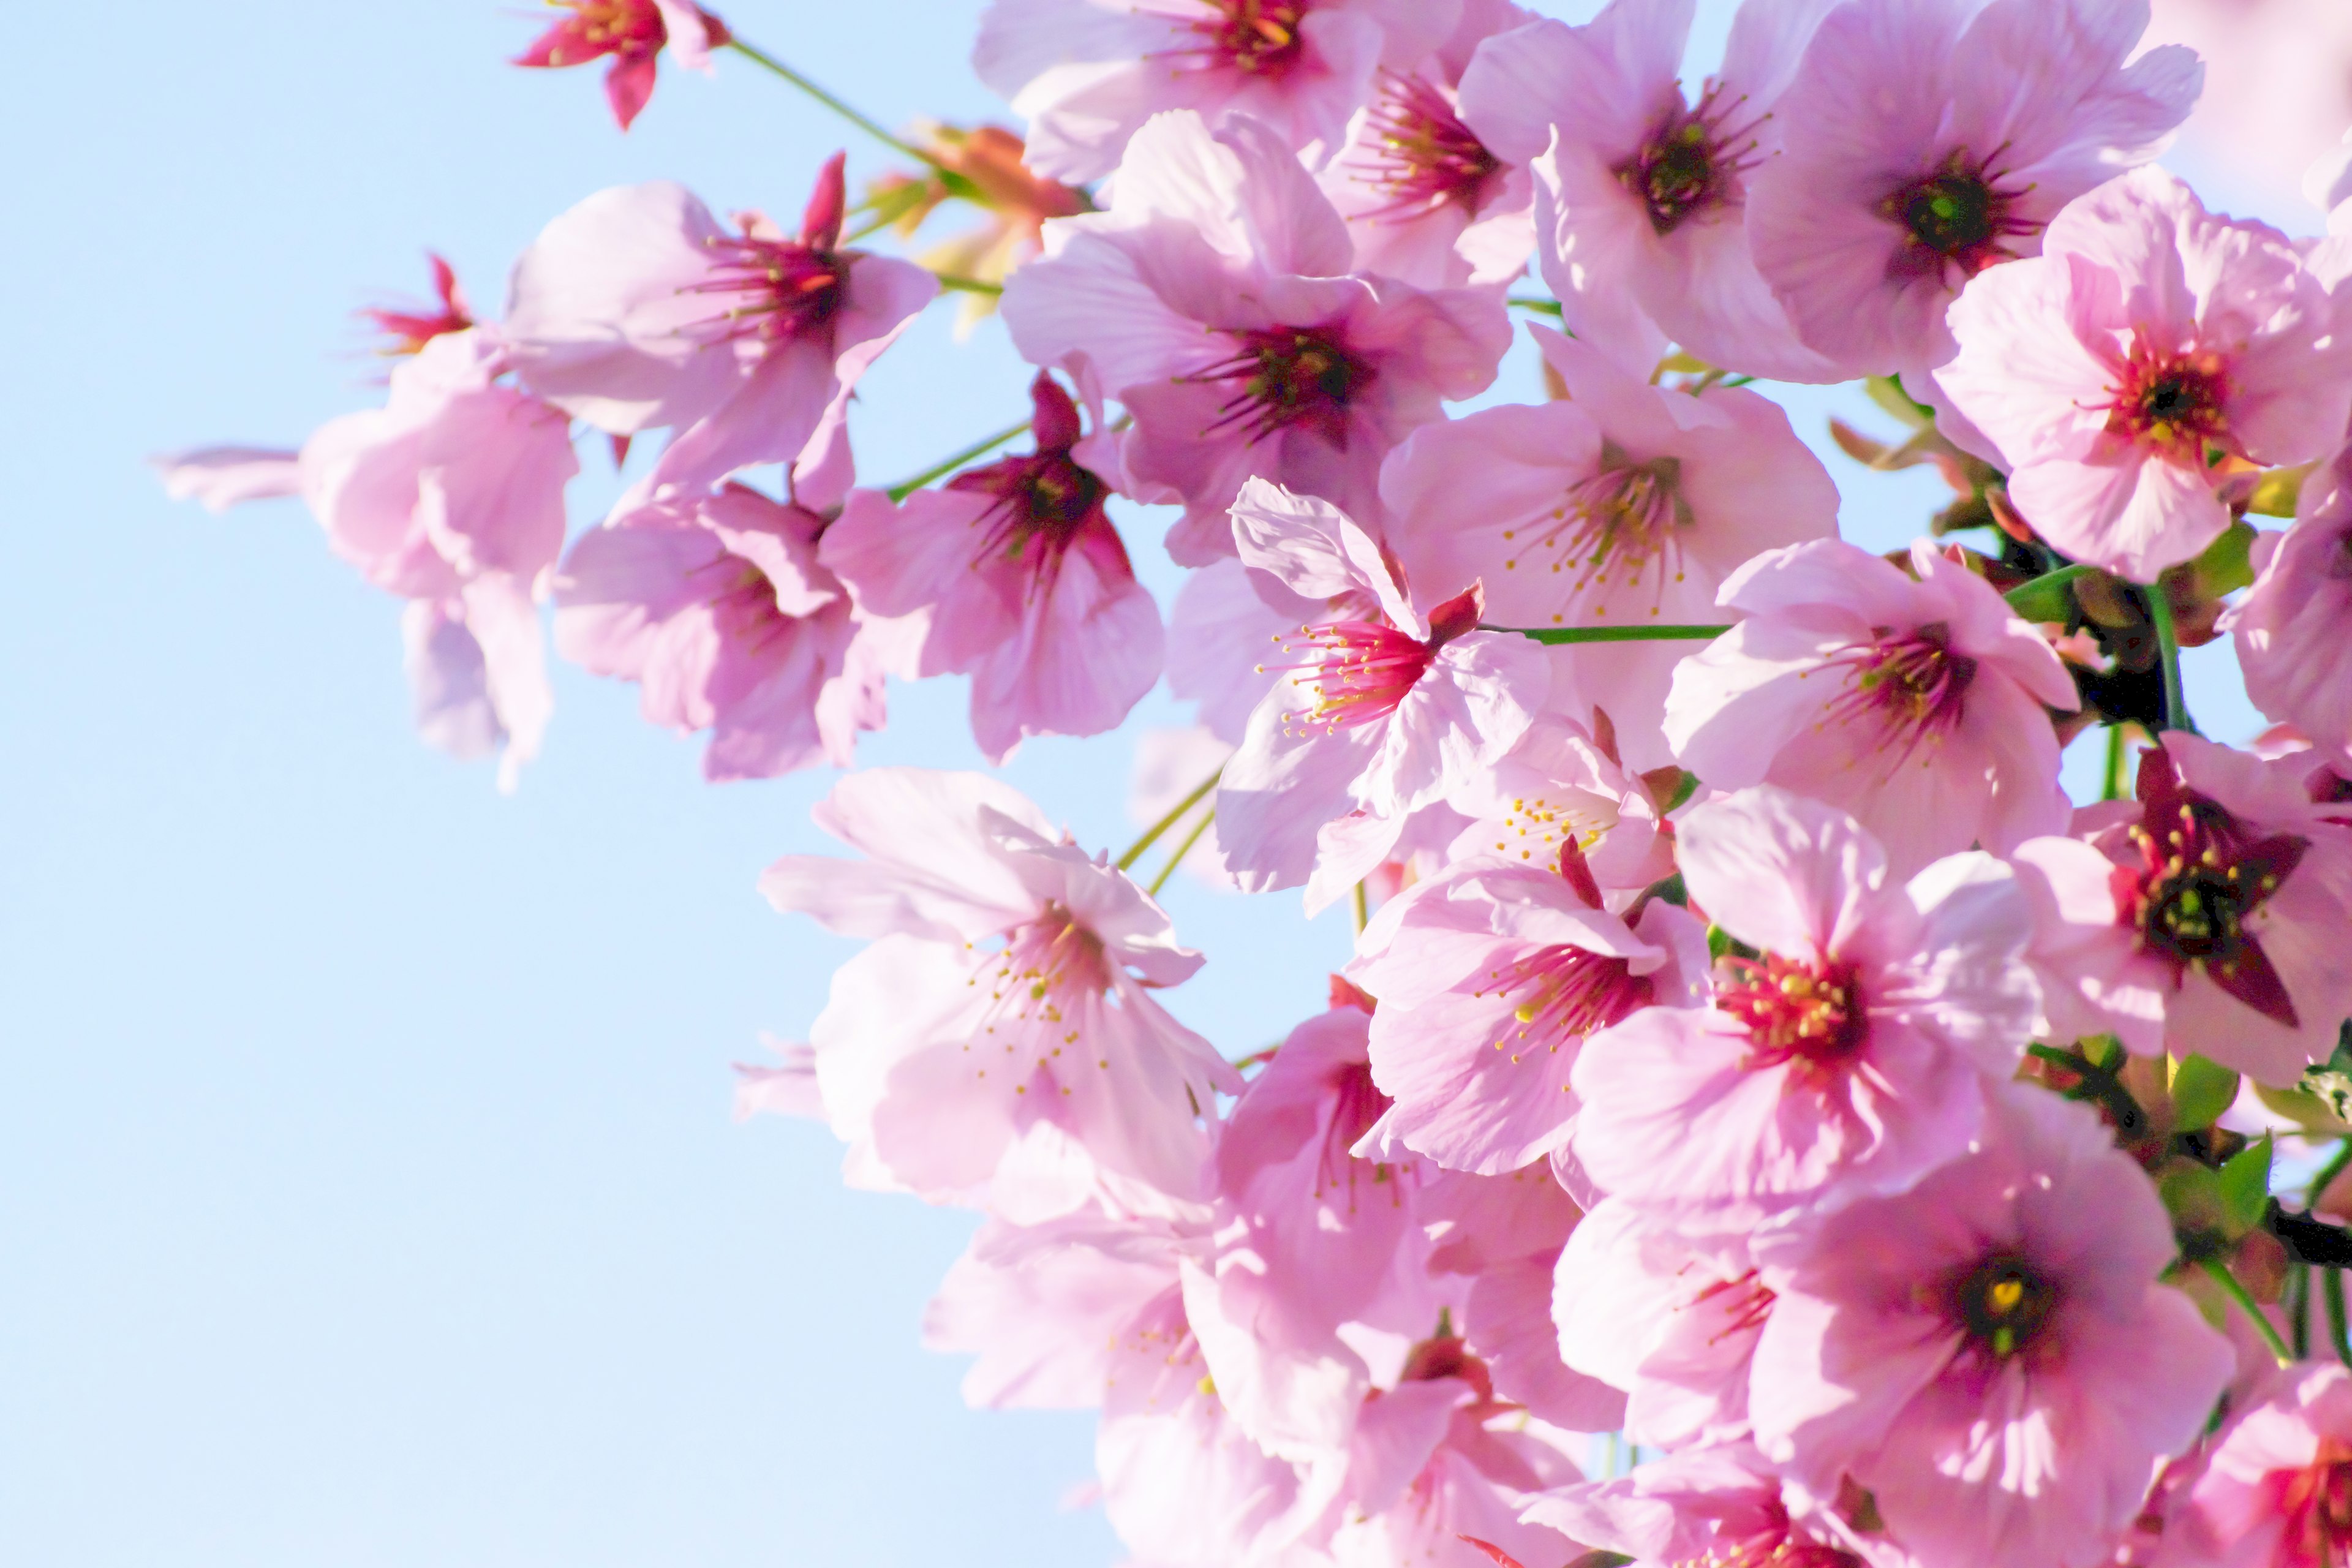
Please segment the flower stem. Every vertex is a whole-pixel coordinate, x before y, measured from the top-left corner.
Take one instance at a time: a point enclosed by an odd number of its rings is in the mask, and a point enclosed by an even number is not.
[[[2243,1285],[2219,1258],[2206,1258],[2200,1267],[2219,1284],[2252,1322],[2279,1363],[2284,1366],[2294,1363],[2292,1351]],[[2330,1269],[2332,1291],[2329,1300],[2332,1325],[2341,1344],[2341,1332],[2343,1300],[2340,1275]]]
[[[2187,711],[2181,680],[2177,628],[2168,598],[2161,584],[2146,585],[2142,591],[2159,645],[2165,704],[2164,728],[2195,732],[2195,727]]]
[[[1004,285],[950,273],[934,273],[935,277],[943,289],[970,293],[1000,298],[1004,292]]]
[[[1538,313],[1559,317],[1564,313],[1562,305],[1559,300],[1532,297],[1512,297],[1507,300],[1508,306]]]
[[[2347,1310],[2342,1270],[2328,1267],[2322,1274],[2323,1297],[2328,1321],[2331,1345],[2340,1362],[2352,1365],[2352,1344],[2347,1344]]]
[[[1572,644],[1659,640],[1711,640],[1732,629],[1728,625],[1672,625],[1536,628],[1510,627],[1487,625],[1478,627],[1483,631],[1514,633],[1548,646]]]
[[[1216,814],[1213,806],[1194,826],[1171,854],[1165,864],[1146,889],[1149,895],[1156,897],[1193,847],[1213,824]]]
[[[1222,776],[1223,765],[1194,789],[1169,813],[1147,829],[1114,863],[1122,871],[1131,868],[1146,851],[1179,822],[1216,787]]]
[[[2117,721],[2107,727],[2106,748],[2101,797],[2102,801],[2113,801],[2124,798],[2128,750],[2125,725]]]
[[[935,170],[952,194],[968,198],[978,195],[978,188],[963,176],[945,165],[936,155],[915,147],[778,58],[739,37],[730,37],[728,47],[785,80],[885,145]]]
[[[1031,428],[1031,421],[1025,420],[974,445],[890,489],[887,492],[893,502],[902,501],[909,495],[965,465],[1011,442]]]
[[[1360,880],[1353,889],[1351,911],[1354,931],[1360,937],[1369,925],[1369,897],[1367,885]]]
[[[2087,564],[2076,563],[2057,568],[2030,580],[2007,592],[2004,596],[2013,610],[2031,622],[2061,622],[2066,619],[2072,605],[2067,590],[2074,582],[2091,574],[2096,569]]]

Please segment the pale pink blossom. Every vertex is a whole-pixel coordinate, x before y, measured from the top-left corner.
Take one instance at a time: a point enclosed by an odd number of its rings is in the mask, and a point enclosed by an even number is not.
[[[2147,19],[2147,0],[1853,0],[1823,19],[1788,89],[1781,153],[1749,182],[1748,213],[1753,257],[1806,344],[1832,361],[1839,376],[1928,370],[1952,354],[1944,310],[1969,279],[2007,259],[2037,253],[2042,229],[2070,201],[2123,170],[2153,158],[2195,101],[2202,72],[2194,54],[2174,45],[2132,54]]]
[[[1693,0],[1615,0],[1585,26],[1542,21],[1483,51],[1463,89],[1469,117],[1507,159],[1534,167],[1539,263],[1575,336],[1645,375],[1671,340],[1712,364],[1800,382],[1839,379],[1830,362],[1802,345],[1750,256],[1744,212],[1749,177],[1777,157],[1787,112],[1780,101],[1816,25],[1835,0],[1751,0],[1735,16],[1722,68],[1686,98],[1678,78],[1694,13]]]
[[[583,65],[608,56],[613,59],[605,79],[606,96],[617,124],[625,132],[648,101],[656,85],[658,56],[666,47],[681,66],[709,71],[710,51],[731,41],[728,29],[717,16],[685,0],[550,0],[568,15],[554,23],[513,63],[523,67],[557,68]]]
[[[2224,615],[2223,626],[2231,633],[2249,699],[2270,719],[2294,726],[2318,747],[2341,754],[2352,751],[2352,640],[2343,634],[2352,624],[2352,446],[2340,449],[2303,482],[2294,524],[2284,532],[2260,533],[2252,548],[2257,577],[2250,592]]]
[[[1450,583],[1447,597],[1424,615],[1408,597],[1376,545],[1355,522],[1332,506],[1252,479],[1234,506],[1232,524],[1244,562],[1306,600],[1367,595],[1381,606],[1368,617],[1304,626],[1267,662],[1290,668],[1252,715],[1248,733],[1225,772],[1218,794],[1219,822],[1229,865],[1251,889],[1301,885],[1314,870],[1319,830],[1354,808],[1391,820],[1436,804],[1515,745],[1542,704],[1549,679],[1541,649],[1525,638],[1480,631],[1476,585]]]
[[[1471,822],[1450,848],[1454,860],[1488,854],[1527,866],[1557,866],[1570,843],[1610,906],[1622,909],[1635,894],[1673,874],[1672,843],[1661,820],[1660,804],[1641,778],[1627,772],[1613,753],[1614,735],[1605,744],[1569,721],[1549,714],[1539,717],[1511,752],[1450,798],[1449,805]]]
[[[1071,182],[1091,182],[1119,168],[1131,139],[1152,115],[1171,110],[1194,110],[1213,124],[1234,113],[1263,121],[1288,149],[1328,156],[1343,137],[1349,117],[1373,92],[1380,69],[1412,69],[1454,29],[1464,0],[992,0],[982,17],[971,63],[980,79],[1029,121],[1027,162],[1042,174]]]
[[[2076,708],[2075,686],[2046,640],[1980,578],[1921,541],[1910,552],[1911,574],[1848,542],[1828,540],[1760,555],[1725,584],[1720,603],[1747,617],[1675,670],[1664,733],[1682,764],[1717,788],[1768,782],[1850,811],[1885,846],[1899,875],[1978,843],[1999,853],[2064,826],[2071,807],[2058,783],[2059,740],[2046,710]]]
[[[830,1001],[812,1030],[819,1085],[837,1133],[851,1142],[870,1140],[880,1163],[901,1184],[944,1197],[982,1185],[1032,1126],[1050,1125],[1079,1142],[1106,1169],[1181,1194],[1198,1187],[1205,1149],[1195,1119],[1240,1079],[1203,1040],[1173,1021],[1148,994],[1189,977],[1202,961],[1176,943],[1165,914],[1120,872],[1066,841],[1023,795],[982,775],[881,768],[846,776],[814,814],[820,826],[868,857],[862,861],[793,855],[775,863],[760,884],[777,909],[807,912],[837,931],[873,942],[835,973]]]
[[[1034,384],[1035,452],[960,473],[940,489],[918,490],[898,503],[881,491],[856,490],[821,542],[821,560],[847,584],[863,611],[887,617],[922,616],[922,635],[908,676],[971,673],[972,729],[983,753],[999,763],[1028,734],[1092,735],[1115,728],[1160,678],[1163,631],[1157,605],[1137,580],[1125,548],[1104,510],[1118,460],[1096,405],[1094,435],[1085,435],[1076,404],[1051,375],[1040,373]]]
[[[2311,798],[2307,757],[2266,760],[2172,731],[2141,758],[2137,805],[2086,810],[2088,838],[2038,837],[2019,847],[2014,858],[2034,906],[2033,963],[2044,976],[2045,1008],[2061,1038],[2112,1032],[2133,1052],[2205,1055],[2269,1084],[2292,1086],[2306,1065],[2326,1059],[2352,1007],[2352,953],[2342,938],[2352,926],[2352,832],[2333,817],[2343,808]]]
[[[1515,628],[1717,622],[1717,592],[1741,565],[1766,550],[1835,536],[1838,496],[1832,479],[1776,405],[1749,390],[1713,387],[1697,395],[1654,388],[1584,344],[1538,326],[1532,334],[1569,395],[1565,401],[1491,408],[1416,432],[1390,459],[1381,479],[1390,543],[1413,583],[1484,582],[1488,622]],[[1604,710],[1628,764],[1648,770],[1674,761],[1657,731],[1675,666],[1699,645],[1685,641],[1581,645],[1549,656],[1559,676],[1553,706],[1585,721]]]
[[[2236,1416],[2205,1462],[2167,1537],[2167,1568],[2187,1568],[2192,1562],[2211,1568],[2334,1568],[2352,1555],[2352,1373],[2332,1362],[2300,1364],[2288,1372],[2266,1398]]]
[[[845,193],[839,155],[822,170],[797,237],[754,212],[739,216],[740,233],[725,231],[700,201],[676,184],[657,183],[601,191],[552,221],[516,265],[504,333],[522,381],[540,395],[596,428],[622,437],[665,426],[675,432],[645,487],[709,488],[746,466],[793,462],[831,444],[856,380],[939,290],[934,278],[910,263],[839,247]]]
[[[1728,963],[1709,1009],[1649,1008],[1585,1045],[1571,1077],[1580,1112],[1575,1152],[1600,1189],[1702,1232],[1733,1230],[1797,1211],[1905,1189],[1964,1151],[1979,1128],[1986,1080],[2012,1073],[2037,1012],[2036,984],[2023,960],[2027,904],[2006,868],[1985,855],[1956,856],[1933,865],[1906,886],[1890,876],[1885,851],[1862,826],[1835,809],[1770,788],[1756,788],[1690,810],[1677,831],[1679,857],[1692,904],[1759,956]]]
[[[1902,1196],[1861,1203],[1811,1226],[1758,1241],[1778,1297],[1758,1348],[1751,1400],[1759,1447],[1818,1493],[1833,1494],[1845,1476],[1869,1490],[1887,1526],[1926,1568],[2085,1568],[2106,1562],[2140,1509],[2157,1464],[2198,1436],[2234,1367],[2232,1350],[2186,1297],[2157,1280],[2177,1256],[2171,1224],[2147,1177],[2114,1142],[2095,1112],[2033,1087],[2010,1084],[1998,1092],[1981,1146]]]
[[[1882,1535],[1860,1531],[1777,1473],[1776,1468],[1748,1444],[1678,1452],[1642,1464],[1625,1477],[1566,1488],[1538,1501],[1528,1516],[1601,1550],[1631,1558],[1634,1568],[1685,1568],[1692,1563],[1739,1568],[1909,1568],[1910,1560]]]
[[[1693,1006],[1704,1001],[1708,963],[1704,927],[1681,908],[1652,900],[1629,921],[1603,907],[1601,889],[1572,841],[1547,865],[1517,863],[1490,853],[1467,858],[1384,906],[1362,935],[1349,976],[1381,1001],[1370,1026],[1370,1062],[1374,1081],[1395,1102],[1381,1121],[1384,1134],[1445,1166],[1486,1174],[1506,1173],[1546,1158],[1572,1136],[1579,1103],[1570,1089],[1570,1073],[1581,1047],[1646,1005]]]
[[[2216,488],[2222,457],[2269,466],[2308,461],[2340,441],[2352,402],[2352,340],[2335,343],[2336,312],[2290,243],[2266,226],[2210,216],[2192,192],[2166,171],[2138,169],[2074,202],[2049,225],[2039,258],[1990,271],[1969,286],[1948,312],[1959,351],[1935,376],[1958,410],[1991,442],[2008,475],[2009,495],[2028,522],[2056,549],[2141,583],[2200,553],[2232,520]]]
[[[1033,364],[1087,365],[1135,419],[1124,453],[1139,500],[1181,500],[1187,514],[1169,537],[1179,563],[1196,566],[1233,551],[1226,510],[1253,475],[1330,501],[1361,519],[1376,519],[1381,459],[1414,427],[1443,418],[1443,402],[1474,395],[1490,384],[1511,335],[1498,288],[1424,290],[1382,278],[1349,276],[1354,248],[1344,222],[1291,152],[1262,123],[1242,117],[1213,132],[1196,113],[1161,114],[1137,134],[1106,211],[1047,224],[1046,255],[1013,275],[1003,302],[1014,343]]]

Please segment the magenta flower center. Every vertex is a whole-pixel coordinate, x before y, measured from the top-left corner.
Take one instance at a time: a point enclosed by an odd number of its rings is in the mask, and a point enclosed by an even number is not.
[[[1212,0],[1212,15],[1191,24],[1206,41],[1202,52],[1216,64],[1250,75],[1279,79],[1299,63],[1304,51],[1299,25],[1311,6],[1307,0]]]
[[[693,291],[724,298],[727,306],[720,317],[725,338],[754,337],[768,343],[788,341],[824,326],[836,314],[845,292],[849,264],[840,253],[802,243],[746,235],[709,241],[715,257],[712,276],[693,287]]]
[[[2225,410],[2230,390],[2223,356],[2209,352],[2156,353],[2135,342],[2120,385],[2114,388],[2106,429],[2143,447],[2202,466],[2209,446],[2224,442],[2229,432]]]
[[[1964,147],[1952,152],[1938,167],[1887,194],[1878,205],[1879,215],[1903,231],[1903,244],[1888,265],[1889,276],[1946,278],[1948,268],[1958,268],[1962,280],[2015,255],[2008,242],[2039,231],[2039,222],[2014,216],[2012,208],[2026,190],[2004,186],[1994,165],[2002,150],[1997,149],[1992,158],[1979,162]]]
[[[1349,353],[1335,334],[1322,329],[1282,328],[1234,332],[1234,354],[1203,370],[1178,378],[1187,384],[1228,385],[1233,392],[1207,433],[1239,425],[1255,442],[1286,428],[1303,426],[1341,450],[1348,447],[1349,407],[1378,376],[1375,368]]]
[[[1693,218],[1738,203],[1740,174],[1758,162],[1755,132],[1763,117],[1733,125],[1730,119],[1745,99],[1723,100],[1720,85],[1710,84],[1695,108],[1676,101],[1654,124],[1636,153],[1612,170],[1619,182],[1643,204],[1655,234],[1665,236]]]
[[[1854,670],[1852,684],[1831,710],[1843,721],[1874,721],[1890,743],[1898,740],[1903,743],[1893,760],[1899,764],[1922,741],[1937,742],[1958,727],[1965,712],[1965,698],[1978,673],[1977,660],[1950,649],[1948,626],[1939,621],[1897,634],[1890,628],[1874,628],[1877,641],[1847,648],[1835,661]]]
[[[1355,165],[1364,177],[1393,197],[1391,204],[1375,216],[1402,219],[1431,211],[1450,202],[1474,210],[1484,184],[1503,166],[1461,120],[1444,96],[1423,79],[1391,73],[1370,115],[1372,146]]]
[[[1841,1065],[1862,1047],[1868,1035],[1868,1016],[1860,1003],[1853,967],[1834,963],[1806,963],[1768,953],[1759,960],[1727,959],[1729,983],[1717,994],[1717,1007],[1744,1024],[1752,1046],[1748,1067],[1758,1068],[1798,1062],[1826,1069]]]
[[[1473,994],[1517,998],[1512,1016],[1516,1025],[1494,1041],[1496,1051],[1509,1050],[1514,1065],[1530,1052],[1557,1053],[1560,1047],[1618,1023],[1655,1000],[1653,980],[1631,973],[1630,960],[1563,945],[1541,949],[1489,972],[1486,984]]]
[[[551,0],[552,4],[574,14],[560,26],[562,37],[549,48],[548,66],[556,67],[573,65],[610,53],[632,59],[651,57],[667,43],[667,26],[654,0]]]
[[[1285,721],[1328,732],[1382,720],[1393,712],[1427,670],[1435,655],[1433,647],[1390,626],[1364,621],[1345,621],[1302,627],[1296,636],[1278,644],[1285,652],[1305,656],[1300,663],[1284,667],[1299,672],[1317,699],[1312,707],[1288,716]]]
[[[2288,834],[2256,839],[2219,804],[2179,788],[2176,778],[2161,778],[2141,822],[2130,828],[2130,838],[2141,856],[2140,867],[2118,867],[2114,875],[2119,918],[2137,930],[2142,948],[2170,966],[2179,984],[2189,972],[2200,973],[2241,1003],[2288,1027],[2299,1026],[2296,1008],[2248,920],[2291,876],[2310,847],[2310,840]]]
[[[2352,1457],[2339,1441],[2324,1440],[2314,1464],[2297,1470],[2275,1472],[2266,1480],[2276,1494],[2276,1510],[2285,1521],[2281,1542],[2285,1551],[2278,1561],[2303,1568],[2336,1568],[2352,1560]]]
[[[1376,1086],[1368,1064],[1357,1063],[1340,1068],[1332,1086],[1333,1102],[1318,1163],[1316,1195],[1347,1187],[1352,1207],[1358,1176],[1366,1175],[1374,1185],[1392,1184],[1396,1172],[1389,1163],[1359,1158],[1350,1152],[1390,1109],[1394,1101]]]
[[[1973,1345],[1995,1359],[2006,1360],[2029,1349],[2046,1331],[2058,1300],[2058,1289],[2029,1262],[2006,1253],[1984,1258],[1958,1278],[1951,1290],[1951,1315]]]
[[[1051,566],[1091,524],[1109,525],[1102,509],[1108,491],[1103,481],[1061,449],[1013,458],[955,477],[946,489],[991,494],[998,499],[979,521],[985,531],[980,557],[1018,563],[1026,559],[1041,569]]]

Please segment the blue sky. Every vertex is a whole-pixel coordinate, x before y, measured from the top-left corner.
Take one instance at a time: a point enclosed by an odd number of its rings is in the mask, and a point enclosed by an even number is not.
[[[0,100],[20,213],[0,258],[13,502],[0,595],[0,1561],[59,1568],[401,1568],[1108,1564],[1118,1549],[1097,1516],[1056,1505],[1090,1471],[1087,1417],[967,1413],[955,1392],[961,1366],[918,1348],[919,1309],[969,1230],[969,1217],[839,1188],[831,1138],[801,1123],[730,1124],[730,1062],[805,1029],[847,944],[766,910],[751,883],[774,856],[831,847],[805,822],[828,774],[715,789],[698,782],[698,746],[643,726],[631,690],[559,668],[557,724],[514,799],[409,734],[393,603],[359,584],[291,502],[214,518],[162,498],[141,458],[209,439],[286,443],[375,395],[351,308],[423,283],[422,249],[441,249],[490,309],[510,260],[550,216],[604,184],[677,176],[719,205],[796,213],[818,163],[846,144],[856,179],[887,166],[844,127],[736,58],[709,81],[671,73],[630,137],[609,126],[594,72],[520,73],[501,64],[537,30],[530,7],[439,0],[382,8],[257,0],[226,8],[129,0],[84,19]],[[737,1],[730,21],[889,121],[1001,114],[962,68],[978,0]],[[1314,1007],[1347,942],[1342,916],[1306,926],[1289,897],[1224,900],[1179,881],[1170,906],[1213,963],[1172,1005],[1234,1053],[1257,1048]],[[958,346],[939,311],[870,376],[856,427],[864,471],[893,480],[1017,416],[1025,378],[994,328]],[[1089,844],[1123,839],[1127,742],[1033,744],[1008,771]],[[863,761],[972,765],[956,682],[892,692],[893,723]],[[1852,534],[1882,547],[1906,537],[1934,491],[1838,464]],[[2235,738],[2252,725],[2218,659],[2194,674],[2208,728]],[[590,449],[574,521],[590,521],[613,486]],[[1150,518],[1134,534],[1156,586],[1172,584]],[[1793,407],[1811,435],[1837,397],[1810,393]],[[1497,395],[1534,395],[1524,351]]]

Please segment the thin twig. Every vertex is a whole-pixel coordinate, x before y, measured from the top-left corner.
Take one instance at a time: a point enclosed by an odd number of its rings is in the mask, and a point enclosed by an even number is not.
[[[1169,813],[1147,829],[1114,863],[1122,871],[1130,869],[1145,852],[1216,787],[1222,776],[1223,770],[1221,766],[1194,789]]]

